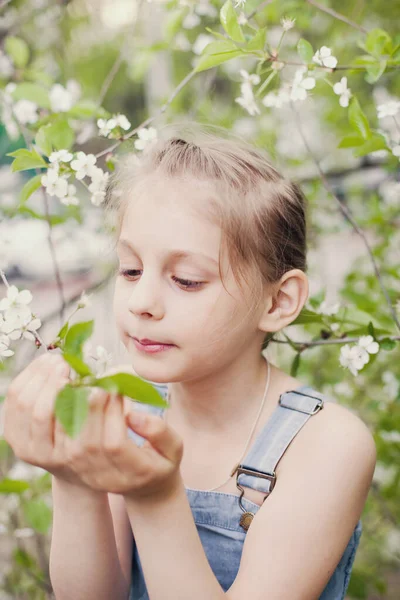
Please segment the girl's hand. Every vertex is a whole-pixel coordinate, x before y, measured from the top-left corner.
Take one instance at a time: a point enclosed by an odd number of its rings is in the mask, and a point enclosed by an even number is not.
[[[160,417],[132,409],[130,400],[125,404],[122,396],[94,388],[89,398],[89,416],[81,432],[75,439],[65,438],[64,449],[69,465],[84,483],[94,489],[122,495],[127,499],[137,500],[152,497],[163,497],[175,488],[180,479],[180,465],[183,454],[183,442],[177,433]],[[128,427],[146,439],[140,448],[128,435]]]
[[[46,470],[61,480],[88,488],[70,467],[65,457],[64,444],[66,435],[60,424],[55,422],[55,418],[53,414],[55,402],[58,393],[69,381],[70,368],[61,355],[53,352],[48,352],[35,359],[13,379],[8,387],[2,410],[3,430],[3,437],[12,448],[17,458]]]
[[[53,415],[55,400],[58,392],[68,381],[69,367],[60,355],[52,356],[46,354],[33,361],[10,383],[4,403],[4,437],[13,449],[17,457],[29,463],[42,467],[59,479],[98,491],[120,494],[130,498],[142,498],[159,494],[163,495],[174,487],[180,476],[179,468],[183,453],[182,439],[159,417],[134,411],[130,401],[97,388],[93,389],[89,397],[89,415],[77,438],[70,438]],[[128,426],[147,440],[140,449],[128,435]],[[145,419],[142,425],[134,424],[134,415]]]

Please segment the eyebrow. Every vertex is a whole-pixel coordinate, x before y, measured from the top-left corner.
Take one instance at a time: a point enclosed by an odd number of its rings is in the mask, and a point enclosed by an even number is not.
[[[202,253],[196,253],[191,251],[175,249],[167,252],[167,257],[180,258],[194,258],[199,257],[207,260],[217,265],[219,264],[215,259]],[[136,253],[136,251],[132,244],[126,239],[122,238],[118,240],[118,245],[126,248]]]

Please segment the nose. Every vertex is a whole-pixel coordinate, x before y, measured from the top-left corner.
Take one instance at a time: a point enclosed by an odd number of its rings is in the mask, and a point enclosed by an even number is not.
[[[156,285],[155,277],[154,279],[147,270],[146,276],[143,272],[140,277],[134,284],[128,302],[128,308],[130,312],[136,315],[141,315],[145,314],[154,316],[158,318],[162,315],[163,310],[160,291],[160,287]]]

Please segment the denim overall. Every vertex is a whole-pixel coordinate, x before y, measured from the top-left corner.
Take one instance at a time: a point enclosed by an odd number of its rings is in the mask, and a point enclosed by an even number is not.
[[[186,487],[186,493],[203,547],[214,574],[225,592],[232,586],[238,572],[246,530],[247,512],[256,514],[260,507],[245,497],[243,486],[267,493],[271,493],[275,483],[275,468],[281,457],[292,440],[311,416],[317,413],[326,401],[321,393],[306,384],[280,395],[279,403],[251,446],[236,474],[237,487],[241,492],[241,496],[223,492],[198,490]],[[349,583],[351,572],[362,531],[361,518],[353,531],[346,548],[336,568],[318,600],[343,600]],[[132,582],[129,600],[149,600],[137,548],[134,543],[132,566]],[[135,409],[147,411],[161,416],[165,410],[134,401]],[[165,399],[168,391],[168,384],[157,384],[150,382]],[[145,440],[129,428],[129,435],[140,447]]]

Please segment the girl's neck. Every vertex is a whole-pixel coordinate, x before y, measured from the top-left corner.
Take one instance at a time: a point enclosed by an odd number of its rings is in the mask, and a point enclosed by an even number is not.
[[[268,365],[265,359],[260,355],[259,360],[250,362],[246,365],[242,356],[238,365],[232,364],[211,378],[181,383],[170,383],[168,387],[170,394],[170,402],[171,406],[166,412],[167,421],[174,424],[180,431],[190,432],[195,438],[198,434],[204,442],[204,435],[221,435],[232,432],[238,426],[242,429],[251,426],[259,410],[266,386]],[[274,402],[277,391],[283,379],[289,377],[279,369],[270,364],[270,382],[265,404],[265,410]]]

